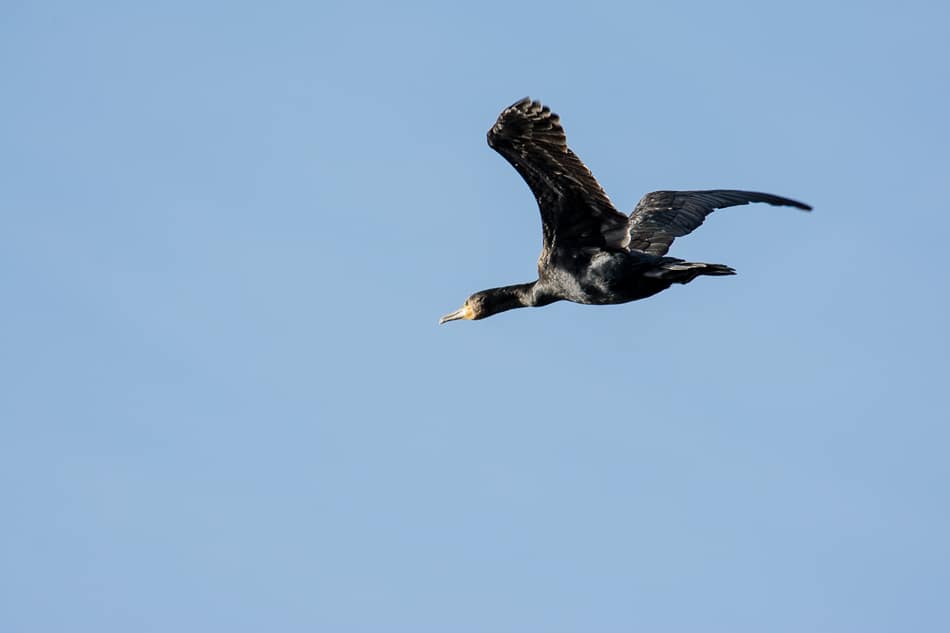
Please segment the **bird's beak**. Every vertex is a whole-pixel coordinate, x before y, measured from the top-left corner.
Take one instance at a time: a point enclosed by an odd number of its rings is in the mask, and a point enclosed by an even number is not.
[[[456,311],[441,318],[439,322],[440,325],[450,321],[462,319],[469,320],[474,319],[474,312],[467,302],[463,307]]]

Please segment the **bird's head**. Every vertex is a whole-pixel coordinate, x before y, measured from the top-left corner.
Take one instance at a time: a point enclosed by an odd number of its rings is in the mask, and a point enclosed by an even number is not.
[[[461,308],[449,314],[442,317],[439,322],[440,325],[452,320],[473,320],[480,319],[495,313],[495,311],[490,309],[491,304],[489,291],[482,291],[472,295],[466,300]]]
[[[515,308],[538,305],[537,299],[532,291],[535,284],[531,283],[489,289],[474,293],[468,298],[460,309],[441,318],[440,324],[455,320],[473,320],[482,319],[500,312]]]

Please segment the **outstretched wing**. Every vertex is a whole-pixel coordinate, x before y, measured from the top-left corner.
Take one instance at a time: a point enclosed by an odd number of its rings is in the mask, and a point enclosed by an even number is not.
[[[568,148],[565,135],[558,116],[547,107],[526,97],[504,110],[487,134],[488,144],[510,162],[528,184],[535,196],[540,209],[545,249],[551,248],[556,241],[560,245],[583,246],[619,246],[626,239],[628,218],[615,209],[602,188],[582,161]]]
[[[807,211],[811,210],[810,206],[797,201],[765,193],[734,190],[706,190],[702,191],[658,191],[645,194],[629,217],[629,241],[624,245],[631,250],[637,250],[656,255],[664,255],[675,238],[687,235],[702,224],[706,216],[715,210],[755,202],[761,202],[779,206],[791,206]]]

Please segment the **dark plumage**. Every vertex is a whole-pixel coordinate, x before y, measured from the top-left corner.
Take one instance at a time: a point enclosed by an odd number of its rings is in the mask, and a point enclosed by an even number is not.
[[[471,295],[461,309],[440,319],[440,323],[458,319],[479,319],[513,308],[546,305],[562,299],[584,304],[610,304],[623,303],[651,296],[677,283],[686,284],[701,275],[733,275],[736,271],[725,265],[688,262],[665,255],[674,239],[686,235],[702,224],[706,216],[716,209],[756,202],[796,207],[808,211],[811,207],[797,201],[765,193],[732,190],[660,191],[645,194],[629,217],[617,211],[587,167],[568,147],[558,116],[538,102],[525,97],[502,112],[488,134],[488,144],[510,162],[529,185],[538,203],[542,220],[543,246],[538,262],[538,281],[486,290]]]

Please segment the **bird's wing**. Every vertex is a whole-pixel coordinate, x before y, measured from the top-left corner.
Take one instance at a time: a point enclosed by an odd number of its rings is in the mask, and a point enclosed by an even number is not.
[[[615,209],[604,191],[586,166],[567,146],[566,137],[557,115],[541,104],[526,97],[504,110],[487,134],[488,144],[510,162],[528,184],[536,198],[540,209],[545,249],[549,248],[556,242],[561,245],[602,247],[607,245],[619,247],[626,238],[628,218]]]
[[[623,245],[632,250],[636,250],[656,255],[664,255],[675,238],[687,235],[702,224],[706,216],[715,210],[755,202],[764,202],[772,205],[796,207],[808,211],[812,207],[797,201],[765,193],[734,190],[705,190],[701,191],[657,191],[646,194],[640,201],[630,216],[628,241]]]

